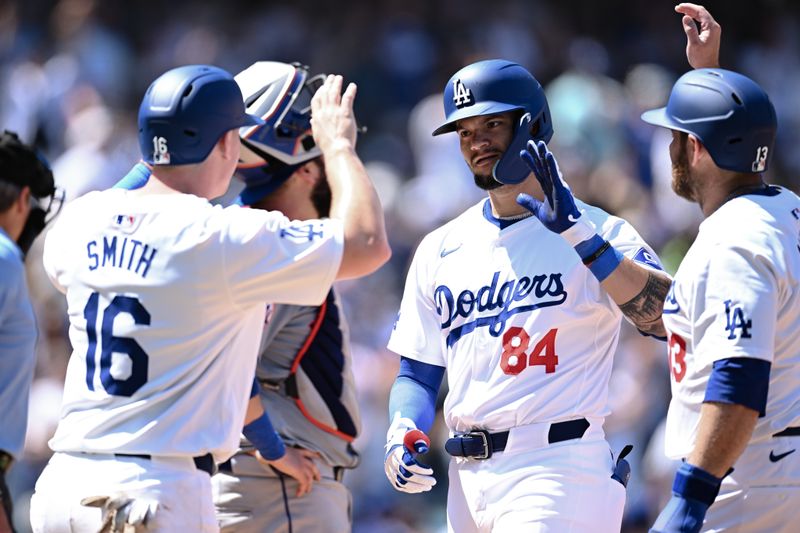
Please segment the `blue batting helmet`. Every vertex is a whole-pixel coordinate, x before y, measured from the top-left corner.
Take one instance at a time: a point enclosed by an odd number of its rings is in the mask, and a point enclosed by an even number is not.
[[[322,155],[312,136],[310,102],[317,89],[323,84],[326,75],[322,74],[310,77],[308,67],[297,63],[288,64],[280,62],[263,61],[255,63],[234,77],[243,91],[247,111],[264,119],[262,124],[241,129],[240,135],[242,142],[240,161],[237,172],[246,185],[238,200],[245,205],[250,205],[277,189],[301,165]]]
[[[175,68],[161,75],[149,86],[140,105],[138,119],[140,147],[143,161],[157,165],[178,165],[198,163],[206,159],[214,146],[227,131],[245,126],[260,124],[262,119],[246,114],[241,91],[231,75],[223,69],[207,65],[193,65]]]
[[[777,123],[775,110],[765,91],[751,79],[738,73],[718,68],[709,68],[690,71],[679,78],[673,87],[666,107],[643,112],[642,118],[645,122],[694,135],[701,141],[718,167],[732,171],[749,173],[766,171],[776,135]]]
[[[496,114],[511,111],[521,111],[522,115],[513,140],[501,159],[496,163],[493,171],[495,179],[503,183],[519,183],[529,175],[530,170],[518,155],[530,138],[548,142],[554,134],[549,107],[541,84],[524,67],[510,61],[494,59],[476,62],[461,69],[451,77],[444,91],[444,103],[446,122],[433,131],[433,135],[455,131],[457,121],[471,117]]]

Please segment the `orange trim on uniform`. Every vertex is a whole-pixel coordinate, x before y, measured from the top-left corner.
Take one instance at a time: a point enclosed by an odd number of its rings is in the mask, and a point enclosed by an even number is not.
[[[299,398],[293,398],[296,404],[308,421],[320,429],[326,432],[334,435],[348,442],[352,442],[355,438],[355,437],[348,435],[329,426],[317,420],[306,410],[304,405]]]
[[[315,338],[320,328],[327,309],[327,299],[320,305],[318,314],[311,326],[311,330],[304,343],[297,354],[290,370],[291,373],[296,373],[298,367],[299,367],[301,360]]]

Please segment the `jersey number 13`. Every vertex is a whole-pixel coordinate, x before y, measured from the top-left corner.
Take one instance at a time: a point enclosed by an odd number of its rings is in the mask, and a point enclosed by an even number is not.
[[[148,368],[148,355],[133,338],[113,336],[113,326],[115,318],[121,313],[129,314],[136,325],[150,325],[151,317],[149,313],[135,297],[117,295],[102,312],[101,333],[100,343],[101,347],[99,366],[100,382],[107,394],[130,397],[147,382]],[[84,309],[84,314],[88,339],[88,347],[86,357],[86,382],[89,390],[95,390],[96,356],[98,339],[97,330],[97,319],[99,304],[99,293],[93,292]],[[114,378],[111,373],[112,357],[114,353],[127,355],[130,359],[130,376],[123,380]]]

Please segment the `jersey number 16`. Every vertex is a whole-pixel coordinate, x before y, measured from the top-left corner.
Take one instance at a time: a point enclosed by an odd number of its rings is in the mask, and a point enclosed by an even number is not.
[[[147,382],[148,370],[148,355],[133,338],[113,336],[113,326],[115,318],[121,313],[129,314],[136,325],[150,325],[151,316],[136,297],[118,295],[114,297],[108,306],[103,310],[100,341],[101,348],[99,365],[100,383],[107,393],[113,395],[130,397]],[[89,390],[95,390],[96,356],[98,338],[96,329],[99,303],[99,293],[93,292],[84,309],[84,314],[88,339],[88,347],[86,357],[86,382]],[[111,373],[112,357],[114,353],[127,355],[130,359],[130,376],[123,380],[114,378]]]

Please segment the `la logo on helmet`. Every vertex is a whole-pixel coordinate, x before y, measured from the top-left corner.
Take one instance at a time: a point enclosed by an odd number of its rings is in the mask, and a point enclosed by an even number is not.
[[[463,83],[459,78],[454,81],[454,93],[453,100],[456,107],[460,108],[474,104],[474,99],[470,90]]]

